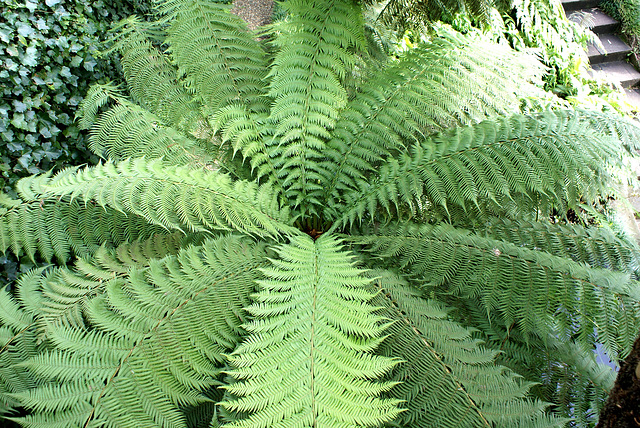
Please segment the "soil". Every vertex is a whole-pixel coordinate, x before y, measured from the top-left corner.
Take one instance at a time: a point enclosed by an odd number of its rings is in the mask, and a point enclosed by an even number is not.
[[[627,428],[640,427],[640,336],[635,342],[632,351],[622,364],[613,388],[605,405],[601,412],[599,424],[595,428]]]

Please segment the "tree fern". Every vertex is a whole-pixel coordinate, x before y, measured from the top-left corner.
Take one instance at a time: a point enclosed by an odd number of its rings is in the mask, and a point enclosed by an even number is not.
[[[634,123],[605,114],[567,110],[520,114],[521,100],[538,81],[542,68],[536,61],[480,38],[440,27],[424,41],[392,58],[369,59],[361,1],[282,1],[282,19],[252,34],[223,1],[158,0],[154,23],[130,18],[116,26],[113,49],[121,55],[126,85],[100,84],[86,98],[78,118],[90,132],[91,149],[105,159],[100,165],[70,168],[21,180],[12,195],[0,195],[0,250],[55,265],[31,271],[0,293],[0,419],[29,427],[164,427],[178,428],[247,427],[555,427],[592,425],[613,374],[594,361],[593,350],[602,344],[612,359],[627,353],[639,329],[638,246],[600,227],[585,213],[594,212],[616,184],[615,171],[633,154],[640,129]],[[463,6],[447,2],[428,6],[435,15]],[[390,1],[388,7],[423,7],[422,2]],[[583,226],[568,223],[581,207]]]

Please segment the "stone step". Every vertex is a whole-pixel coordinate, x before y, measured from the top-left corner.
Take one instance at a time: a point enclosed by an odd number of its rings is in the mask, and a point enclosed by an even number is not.
[[[609,62],[592,65],[592,72],[595,77],[619,83],[624,88],[629,88],[640,82],[640,73],[629,63],[621,61],[614,62]]]
[[[597,6],[600,0],[561,0],[563,8],[568,15],[570,12],[582,9],[587,9],[592,8]]]
[[[591,65],[607,62],[612,62],[624,60],[631,51],[631,47],[629,46],[617,36],[612,34],[598,34],[602,47],[590,44],[588,47],[587,52]]]
[[[629,103],[632,107],[634,111],[636,111],[640,112],[640,90],[638,89],[625,89],[625,92],[627,96],[627,99]]]
[[[598,8],[591,8],[587,9],[580,9],[567,14],[568,19],[590,29],[592,31],[597,34],[613,33],[617,31],[620,23],[608,15]]]

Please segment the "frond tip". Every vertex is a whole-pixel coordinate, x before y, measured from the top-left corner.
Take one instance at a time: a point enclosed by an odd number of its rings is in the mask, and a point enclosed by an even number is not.
[[[384,329],[381,318],[375,315],[376,308],[367,303],[374,296],[364,288],[370,281],[364,278],[335,238],[325,235],[314,242],[309,238],[299,238],[277,249],[280,259],[272,261],[272,267],[262,270],[267,279],[259,282],[262,288],[249,310],[256,319],[246,327],[252,335],[229,357],[235,369],[230,373],[241,382],[227,386],[228,391],[240,397],[222,403],[230,411],[249,412],[249,416],[226,426],[230,428],[282,428],[286,427],[321,428],[372,426],[391,420],[400,413],[398,400],[376,398],[394,383],[370,381],[385,375],[397,362],[393,359],[371,355],[371,351],[377,347]]]

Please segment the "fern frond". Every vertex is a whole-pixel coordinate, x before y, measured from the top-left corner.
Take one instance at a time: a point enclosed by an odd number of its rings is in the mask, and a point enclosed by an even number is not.
[[[512,221],[508,219],[492,219],[483,226],[483,234],[494,239],[502,240],[534,250],[541,250],[556,256],[569,258],[577,262],[586,263],[593,267],[611,269],[631,273],[634,279],[638,280],[640,273],[640,249],[635,242],[623,239],[617,236],[609,229],[602,227],[584,227],[574,224],[555,224],[547,222],[517,221]]]
[[[580,109],[579,114],[587,119],[590,123],[592,127],[600,133],[616,138],[621,142],[626,149],[634,155],[637,155],[640,150],[640,125],[635,121],[623,116],[613,113],[609,114],[591,110]]]
[[[325,154],[330,160],[322,165],[324,188],[323,197],[330,200],[335,189],[354,188],[356,180],[363,174],[377,169],[378,161],[389,156],[390,152],[415,143],[421,143],[431,134],[454,126],[467,125],[501,114],[513,114],[518,112],[518,97],[533,89],[531,82],[541,70],[541,64],[508,48],[494,44],[476,35],[465,36],[449,31],[408,51],[395,63],[370,77],[352,100],[336,125]]]
[[[196,100],[205,107],[205,115],[209,116],[230,105],[245,105],[250,113],[263,113],[268,111],[269,101],[265,94],[266,60],[264,50],[248,31],[245,22],[229,12],[231,5],[203,0],[169,0],[161,3],[159,9],[170,24],[167,29],[168,36],[165,42],[169,44],[169,51],[178,68],[178,77],[184,80],[186,87],[193,93]]]
[[[96,120],[99,110],[113,101],[124,99],[120,85],[114,85],[111,81],[104,84],[95,84],[90,87],[88,92],[80,104],[75,116],[80,129],[90,129],[93,124]]]
[[[242,238],[229,236],[207,241],[201,246],[184,249],[179,255],[151,261],[148,267],[141,269],[133,268],[123,281],[107,283],[105,296],[91,299],[87,306],[87,316],[93,327],[87,329],[75,326],[58,325],[47,332],[56,349],[30,359],[20,365],[48,383],[15,396],[25,406],[34,410],[33,414],[18,420],[26,426],[96,426],[108,421],[110,426],[127,427],[186,426],[180,406],[195,406],[209,400],[199,393],[218,384],[217,377],[224,352],[229,352],[239,341],[242,307],[248,304],[258,273],[257,268],[265,263],[264,246]]]
[[[10,251],[18,256],[26,255],[34,261],[38,253],[47,263],[56,258],[61,263],[68,261],[73,255],[82,257],[93,254],[101,245],[117,246],[122,243],[145,238],[158,234],[167,234],[166,230],[156,225],[152,225],[142,217],[132,213],[128,215],[110,208],[106,208],[89,201],[83,204],[76,200],[70,200],[66,197],[60,198],[42,197],[33,197],[30,201],[10,200],[0,208],[0,252],[5,253]]]
[[[500,350],[498,362],[507,366],[526,379],[538,383],[530,390],[530,395],[555,405],[555,414],[574,419],[575,426],[584,427],[592,426],[597,422],[599,409],[601,409],[615,380],[616,373],[612,367],[596,361],[596,351],[579,345],[570,339],[559,340],[554,334],[544,338],[523,337],[517,329],[506,328],[494,317],[488,317],[485,309],[472,301],[465,301],[464,307],[459,307],[456,315],[468,325],[472,325],[482,333],[488,347]],[[603,350],[595,348],[600,355]]]
[[[261,236],[274,236],[283,233],[297,234],[301,232],[288,225],[288,210],[280,207],[277,193],[268,185],[259,186],[254,183],[239,181],[232,183],[228,176],[214,172],[187,168],[166,166],[159,160],[148,161],[142,158],[84,168],[80,170],[70,169],[63,171],[46,183],[45,190],[48,196],[65,196],[82,199],[86,204],[92,201],[97,205],[140,216],[153,224],[172,230],[183,230],[203,232],[219,229],[234,229]]]
[[[85,326],[85,308],[87,303],[96,296],[102,295],[111,283],[122,285],[124,280],[132,269],[142,269],[148,267],[153,260],[176,254],[188,245],[201,244],[204,239],[202,235],[184,235],[180,232],[167,235],[156,235],[146,240],[140,240],[123,244],[114,249],[102,246],[89,258],[76,260],[74,270],[64,267],[50,270],[38,277],[33,275],[28,282],[26,278],[21,281],[19,292],[23,306],[32,313],[38,315],[38,323],[42,330],[48,330],[50,326],[62,323],[66,325]]]
[[[92,151],[105,159],[116,160],[121,160],[142,155],[152,159],[162,157],[169,165],[191,165],[195,167],[214,168],[214,161],[211,156],[215,150],[206,150],[203,143],[188,137],[162,122],[160,118],[134,104],[121,99],[118,104],[102,114],[92,127],[89,140],[89,146]]]
[[[591,349],[596,341],[603,343],[612,357],[628,347],[640,328],[640,315],[634,298],[637,294],[637,286],[629,282],[629,275],[590,267],[540,251],[534,251],[501,241],[479,237],[468,232],[447,226],[409,225],[383,227],[379,233],[360,237],[354,236],[347,239],[367,245],[368,251],[377,256],[393,260],[394,265],[403,268],[424,279],[434,293],[456,296],[464,300],[476,300],[488,314],[494,314],[504,326],[516,328],[526,337],[544,337],[558,329],[560,338],[575,338],[581,344]],[[623,323],[633,326],[630,337],[626,328],[619,331]]]
[[[189,131],[202,121],[201,106],[177,79],[177,71],[171,64],[169,59],[155,48],[146,35],[153,30],[148,23],[141,22],[137,17],[133,16],[122,21],[118,27],[119,33],[114,38],[116,42],[113,48],[122,54],[121,62],[126,82],[133,100],[138,103],[145,109],[160,117],[166,124]]]
[[[395,422],[400,426],[413,427],[451,426],[458,427],[524,426],[528,423],[545,421],[544,403],[525,398],[531,385],[518,380],[514,374],[494,362],[497,352],[480,346],[478,341],[473,339],[470,331],[458,324],[447,319],[449,309],[435,301],[426,300],[420,295],[410,289],[405,281],[390,272],[375,271],[370,274],[377,277],[372,285],[377,293],[372,303],[382,308],[379,315],[394,321],[386,330],[388,336],[377,351],[385,356],[392,356],[404,360],[393,370],[388,380],[398,384],[390,392],[390,396],[405,402],[406,409]],[[561,426],[563,421],[555,420],[545,426]]]
[[[34,317],[22,308],[6,290],[0,290],[0,417],[5,417],[17,412],[20,404],[12,394],[21,393],[35,387],[38,383],[24,368],[20,368],[16,365],[39,354],[43,348],[38,338]],[[40,275],[41,269],[29,272],[23,275],[21,281],[28,281],[31,277]]]
[[[316,182],[319,178],[313,169],[313,165],[324,156],[323,150],[340,112],[346,105],[347,93],[342,83],[351,65],[356,60],[351,48],[361,48],[364,44],[362,16],[358,5],[349,0],[287,0],[281,4],[291,15],[277,27],[274,42],[279,49],[275,56],[270,74],[272,80],[269,89],[269,94],[274,100],[268,124],[273,128],[273,136],[261,150],[253,150],[252,166],[257,168],[259,175],[265,175],[272,170],[283,183],[286,196],[296,206],[306,199],[308,192],[321,189]],[[313,205],[321,201],[311,201]]]
[[[357,189],[347,191],[342,195],[343,203],[330,206],[326,214],[337,222],[335,226],[363,221],[368,213],[374,219],[379,206],[389,213],[404,204],[413,214],[422,210],[438,212],[445,218],[451,217],[452,210],[471,211],[478,219],[491,212],[501,212],[503,206],[518,198],[518,202],[532,210],[548,211],[552,207],[575,207],[580,198],[593,201],[598,195],[606,192],[611,177],[606,169],[607,163],[619,159],[620,145],[613,139],[601,138],[590,129],[589,124],[570,112],[546,112],[540,117],[513,116],[441,133],[409,148],[408,152],[390,160],[369,180],[358,180]]]
[[[279,259],[272,261],[272,266],[263,270],[266,280],[259,281],[262,289],[256,296],[256,303],[247,309],[256,319],[245,327],[251,334],[229,358],[235,369],[229,373],[240,382],[226,386],[227,390],[240,397],[223,402],[223,406],[234,412],[247,412],[247,416],[225,426],[258,428],[297,427],[330,428],[340,426],[378,426],[383,422],[392,420],[399,412],[397,400],[376,398],[394,384],[386,382],[371,382],[387,373],[397,362],[393,359],[370,355],[379,343],[384,328],[381,324],[382,318],[374,315],[376,308],[367,302],[374,296],[364,288],[371,281],[361,276],[362,271],[353,266],[352,256],[344,250],[335,238],[325,235],[314,241],[307,237],[295,238],[290,244],[277,247]]]

